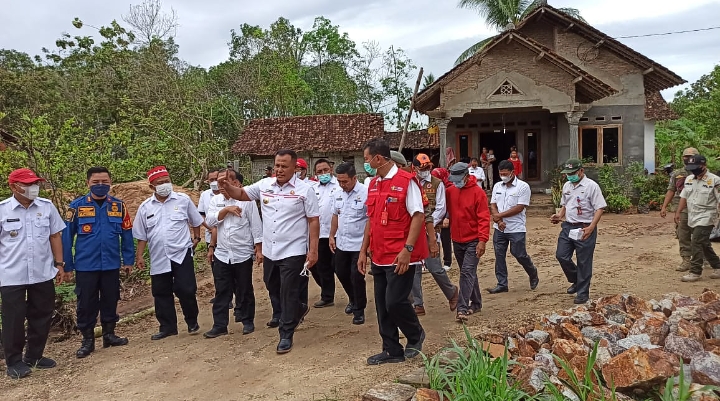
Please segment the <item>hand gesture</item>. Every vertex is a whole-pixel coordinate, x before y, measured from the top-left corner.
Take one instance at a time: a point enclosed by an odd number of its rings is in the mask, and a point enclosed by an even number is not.
[[[394,272],[399,275],[401,275],[407,272],[409,268],[411,254],[407,249],[403,249],[393,261],[393,265],[396,265]]]
[[[242,213],[242,209],[240,207],[236,206],[228,206],[224,209],[228,212],[226,213],[232,214],[238,217],[241,217]]]
[[[483,256],[486,250],[486,243],[482,242],[478,242],[477,246],[476,247],[476,256],[479,258]]]

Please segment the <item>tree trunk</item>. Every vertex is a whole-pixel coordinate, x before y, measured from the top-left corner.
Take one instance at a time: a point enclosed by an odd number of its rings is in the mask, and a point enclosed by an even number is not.
[[[415,86],[413,95],[411,99],[410,107],[404,126],[401,137],[398,151],[402,152],[404,145],[407,133],[408,128],[414,107],[415,101],[423,74],[423,68],[421,67],[419,71]]]

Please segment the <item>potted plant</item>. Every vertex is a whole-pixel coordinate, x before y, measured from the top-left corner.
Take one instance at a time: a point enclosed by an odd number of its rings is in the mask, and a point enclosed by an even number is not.
[[[565,183],[564,176],[561,172],[561,167],[559,166],[551,171],[545,173],[550,176],[550,183],[551,187],[548,191],[551,196],[553,205],[555,209],[555,213],[558,214],[561,208],[562,190]]]

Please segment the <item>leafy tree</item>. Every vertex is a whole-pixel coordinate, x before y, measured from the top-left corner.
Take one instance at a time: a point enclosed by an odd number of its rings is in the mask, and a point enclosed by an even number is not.
[[[509,23],[516,25],[544,3],[544,0],[460,0],[457,7],[476,10],[485,21],[487,25],[499,31],[503,31]],[[485,39],[473,45],[463,52],[454,63],[458,65],[478,52],[489,42],[495,37]],[[575,18],[583,20],[578,9],[572,8],[560,8],[559,10]]]

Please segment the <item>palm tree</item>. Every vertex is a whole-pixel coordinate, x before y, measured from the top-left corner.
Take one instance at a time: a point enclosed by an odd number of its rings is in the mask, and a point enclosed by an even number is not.
[[[503,31],[509,23],[516,25],[540,6],[548,2],[545,0],[460,0],[457,7],[476,10],[484,18],[487,25],[499,31]],[[494,36],[485,39],[473,45],[462,53],[455,62],[456,66],[471,57],[485,46],[489,42],[494,38]],[[560,8],[559,10],[567,14],[572,17],[583,20],[578,9],[572,8]]]
[[[428,87],[434,83],[436,79],[433,73],[428,73],[430,74],[424,76],[423,89],[422,87],[423,90]]]

